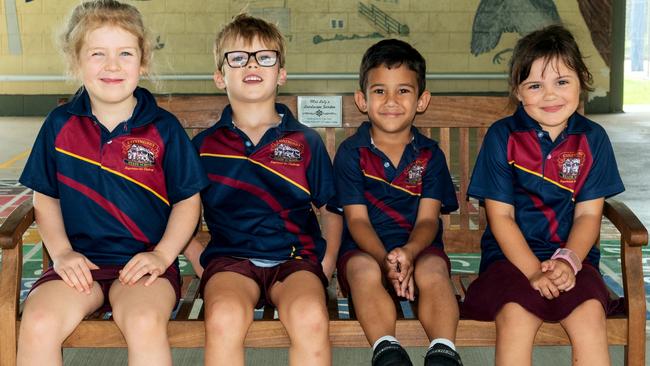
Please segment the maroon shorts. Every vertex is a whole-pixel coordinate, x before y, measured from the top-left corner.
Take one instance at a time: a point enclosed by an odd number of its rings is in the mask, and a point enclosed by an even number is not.
[[[293,273],[300,271],[306,271],[315,274],[321,281],[323,285],[323,290],[326,294],[326,287],[329,285],[327,279],[323,272],[321,264],[305,259],[291,259],[272,267],[261,267],[255,266],[249,259],[230,257],[217,257],[212,259],[204,270],[201,280],[199,291],[203,294],[204,289],[210,278],[214,275],[220,272],[232,272],[240,274],[255,281],[260,289],[260,298],[255,308],[260,308],[265,305],[269,305],[274,306],[270,298],[270,290],[276,282],[281,282]]]
[[[346,273],[347,265],[348,261],[354,256],[364,252],[360,249],[353,249],[344,253],[337,261],[337,280],[342,293],[344,296],[348,296],[350,291]],[[449,274],[451,275],[451,263],[449,258],[444,251],[444,249],[439,247],[429,246],[420,252],[413,263],[417,263],[418,259],[425,255],[430,254],[440,257],[446,262]]]
[[[111,311],[111,308],[109,300],[109,291],[112,285],[119,276],[119,271],[125,266],[117,265],[103,265],[97,270],[91,270],[91,275],[94,281],[98,283],[104,296],[104,302],[98,311]],[[172,264],[160,277],[168,280],[173,288],[176,296],[176,302],[178,303],[181,293],[181,279],[179,271],[176,265]],[[62,279],[51,266],[43,273],[39,279],[35,282],[30,290],[30,293],[36,288],[44,283],[55,280],[62,280]]]
[[[518,304],[544,321],[557,322],[565,318],[578,306],[589,299],[596,299],[601,303],[607,315],[617,314],[623,310],[623,303],[620,299],[612,300],[602,277],[597,269],[589,263],[585,262],[581,271],[577,273],[575,287],[569,291],[561,293],[559,297],[549,300],[539,294],[537,290],[533,289],[527,277],[515,266],[507,260],[501,260],[491,264],[468,288],[466,297],[461,309],[461,317],[485,321],[493,320],[504,305],[511,302]]]

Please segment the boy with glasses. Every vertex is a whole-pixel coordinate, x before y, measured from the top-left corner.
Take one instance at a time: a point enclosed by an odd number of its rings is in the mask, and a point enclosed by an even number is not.
[[[226,90],[230,102],[215,125],[195,137],[194,142],[211,183],[201,194],[205,218],[212,238],[198,259],[201,245],[195,240],[188,247],[186,254],[196,270],[202,276],[200,289],[204,296],[206,335],[205,364],[210,365],[244,365],[244,339],[253,320],[253,309],[266,304],[274,305],[291,339],[289,358],[291,365],[331,365],[328,316],[325,288],[334,269],[342,230],[342,220],[339,214],[328,211],[334,201],[335,193],[331,162],[321,139],[315,131],[299,123],[285,105],[275,103],[277,87],[286,81],[283,37],[274,25],[247,15],[239,15],[218,34],[214,48],[216,67],[214,78],[217,87]],[[325,233],[323,238],[312,205],[318,208]]]

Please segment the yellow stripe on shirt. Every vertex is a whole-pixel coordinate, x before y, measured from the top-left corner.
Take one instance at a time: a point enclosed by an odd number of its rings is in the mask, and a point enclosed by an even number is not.
[[[100,167],[101,169],[121,177],[145,189],[153,194],[161,200],[168,206],[170,206],[170,202],[160,194],[150,187],[124,174],[111,169],[104,166],[100,163],[91,159],[81,156],[57,147],[55,150],[59,152],[72,157],[86,162]]]
[[[367,177],[384,183],[387,184],[392,187],[398,189],[407,193],[414,196],[420,196],[420,194],[412,192],[402,187],[393,184],[379,177],[372,175],[369,174],[364,171],[363,174]]]

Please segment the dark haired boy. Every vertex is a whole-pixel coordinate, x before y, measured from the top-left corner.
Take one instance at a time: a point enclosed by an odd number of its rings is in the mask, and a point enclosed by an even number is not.
[[[443,249],[440,212],[451,212],[458,208],[455,191],[444,155],[437,143],[421,134],[412,124],[416,114],[426,111],[431,95],[426,89],[426,64],[419,52],[403,41],[388,39],[371,46],[363,56],[360,71],[360,89],[355,94],[355,101],[361,111],[368,114],[369,120],[360,126],[357,133],[341,144],[334,161],[337,191],[345,216],[345,227],[339,259],[337,265],[339,282],[344,292],[351,294],[355,311],[369,342],[373,347],[372,365],[412,365],[408,355],[395,337],[396,309],[385,283],[399,296],[411,300],[419,296],[418,315],[431,344],[425,358],[425,365],[462,365],[454,343],[459,314],[458,306],[450,280],[450,262]]]

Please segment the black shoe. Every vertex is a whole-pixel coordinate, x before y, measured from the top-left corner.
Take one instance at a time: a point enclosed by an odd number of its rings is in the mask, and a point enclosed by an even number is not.
[[[400,344],[386,340],[381,342],[380,342],[373,353],[372,366],[413,366],[407,353]]]
[[[425,357],[424,366],[462,366],[462,362],[460,356],[456,351],[449,347],[445,345],[440,343],[436,343],[433,347],[429,349]]]

